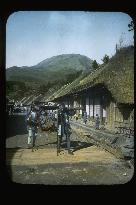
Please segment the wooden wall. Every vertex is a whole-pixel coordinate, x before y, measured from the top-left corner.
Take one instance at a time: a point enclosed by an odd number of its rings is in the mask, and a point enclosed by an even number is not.
[[[88,116],[92,121],[96,115],[97,114],[99,115],[101,122],[101,124],[105,124],[105,127],[109,129],[113,129],[121,123],[128,123],[132,122],[131,117],[132,113],[134,109],[133,105],[117,104],[113,98],[112,97],[110,92],[105,88],[101,86],[100,86],[93,89],[89,89],[85,92],[81,92],[81,93],[75,96],[70,96],[65,99],[65,105],[68,107],[72,106],[77,107],[81,107],[85,110],[86,110]],[[77,110],[77,114],[80,114],[82,117],[82,109],[78,109],[80,110]]]

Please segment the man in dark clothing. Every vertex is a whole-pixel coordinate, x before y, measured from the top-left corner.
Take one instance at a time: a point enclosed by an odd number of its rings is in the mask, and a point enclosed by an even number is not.
[[[83,119],[84,124],[86,124],[87,120],[87,112],[85,111],[84,110]]]
[[[71,129],[69,121],[69,112],[67,108],[66,109],[63,103],[62,107],[61,105],[58,113],[58,125],[59,125],[61,130],[60,141],[61,143],[63,136],[64,138],[64,134],[66,137],[67,144],[68,154],[73,154],[73,153],[70,149],[70,141]]]
[[[100,122],[100,118],[99,118],[98,114],[96,114],[95,121],[95,129],[99,129]]]
[[[42,129],[43,131],[46,125],[47,114],[43,109],[40,113],[39,119],[41,131]]]

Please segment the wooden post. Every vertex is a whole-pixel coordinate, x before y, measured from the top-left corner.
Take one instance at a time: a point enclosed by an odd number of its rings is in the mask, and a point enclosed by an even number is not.
[[[88,116],[89,114],[89,97],[86,97],[86,110]]]

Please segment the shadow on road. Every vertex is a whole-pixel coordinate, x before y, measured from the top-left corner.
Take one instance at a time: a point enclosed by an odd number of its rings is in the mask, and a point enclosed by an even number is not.
[[[6,157],[7,163],[6,168],[6,172],[8,179],[7,178],[8,182],[13,183],[12,179],[13,181],[12,165],[11,167],[12,159],[13,159],[15,154],[19,149],[20,148],[9,148],[7,149],[6,150]]]
[[[50,142],[52,143],[47,143],[39,145],[36,145],[37,148],[44,148],[46,146],[51,145],[55,145],[53,144],[57,145],[57,142]]]
[[[76,141],[72,141],[71,144],[71,149],[73,147],[73,152],[74,152],[78,150],[92,146],[94,145],[91,143],[84,142]],[[73,145],[72,144],[73,142]]]
[[[20,143],[25,143],[23,134],[24,135],[28,133],[24,115],[11,115],[7,117],[7,122],[6,137],[8,141],[9,139],[7,138],[11,138],[14,140],[12,140],[8,143],[13,143],[13,144],[10,144],[10,146],[15,144],[16,146],[9,148],[6,149],[7,154],[6,159],[8,160],[7,171],[6,171],[9,177],[10,181],[11,182],[15,182],[11,180],[13,180],[14,176],[12,172],[13,172],[12,161],[16,152],[18,152],[20,148],[22,148],[22,144]],[[92,146],[94,144],[85,142],[71,140],[70,146],[73,151],[74,152],[78,150]],[[38,148],[44,149],[51,147],[49,148],[56,147],[57,149],[57,135],[55,140],[55,137],[53,142],[51,138],[51,140],[49,143],[48,140],[45,144],[45,142],[35,146]],[[61,147],[64,149],[67,149],[67,144],[66,140],[63,140]],[[15,143],[11,142],[14,141],[15,139]],[[21,147],[18,147],[19,144]],[[49,135],[51,134],[49,131]]]
[[[27,134],[27,128],[25,120],[25,115],[7,115],[6,122],[6,136],[5,141],[8,137],[9,138],[13,137],[17,135],[22,135]],[[8,165],[6,165],[6,169],[7,179],[9,183],[12,183],[13,176],[11,162],[12,164],[12,160],[15,154],[19,149],[20,148],[11,148],[11,149],[6,147],[6,162],[8,158]]]
[[[92,143],[83,142],[79,141],[71,141],[70,146],[73,151],[74,152],[81,149],[89,147],[93,145]],[[67,146],[66,140],[62,145],[62,148],[66,148]]]
[[[27,134],[27,128],[25,120],[25,116],[23,115],[10,115],[7,117],[6,126],[6,138],[8,138],[16,135],[20,135]]]

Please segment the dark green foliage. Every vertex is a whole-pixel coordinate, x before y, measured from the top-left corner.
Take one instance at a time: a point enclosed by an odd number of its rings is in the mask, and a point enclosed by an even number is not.
[[[134,31],[134,24],[132,20],[128,25],[129,28],[128,31]]]
[[[80,76],[80,75],[83,71],[86,72],[90,72],[90,71],[92,67],[92,60],[91,60],[85,56],[84,56],[77,54],[70,54],[66,55],[63,55],[55,56],[51,58],[45,60],[35,66],[29,67],[17,67],[15,66],[7,69],[6,71],[7,85],[6,84],[7,90],[7,95],[18,97],[28,96],[32,94],[44,94],[51,92],[54,90],[58,89],[64,85],[70,83]]]
[[[44,84],[48,82],[52,82],[57,80],[66,79],[67,77],[67,75],[72,74],[79,71],[91,69],[92,65],[92,60],[84,56],[77,54],[67,54],[63,55],[55,56],[54,57],[47,59],[36,65],[31,67],[12,67],[7,69],[6,72],[6,76],[7,80],[18,81],[26,82],[30,84],[32,83],[39,84]]]
[[[23,91],[27,91],[25,90],[27,89],[25,83],[17,81],[7,81],[6,86],[6,88],[7,92],[12,91],[16,91],[20,89]]]
[[[109,57],[109,56],[105,54],[105,55],[102,60],[104,64],[108,63],[110,58]]]
[[[94,60],[92,64],[92,68],[95,70],[99,68],[99,66],[96,60]]]
[[[6,95],[13,99],[14,97],[14,99],[18,99],[24,96],[24,95],[28,89],[25,84],[25,83],[17,81],[7,81],[6,84]]]
[[[43,94],[47,92],[48,90],[48,86],[43,84],[44,85],[40,85],[37,90],[39,94]]]

